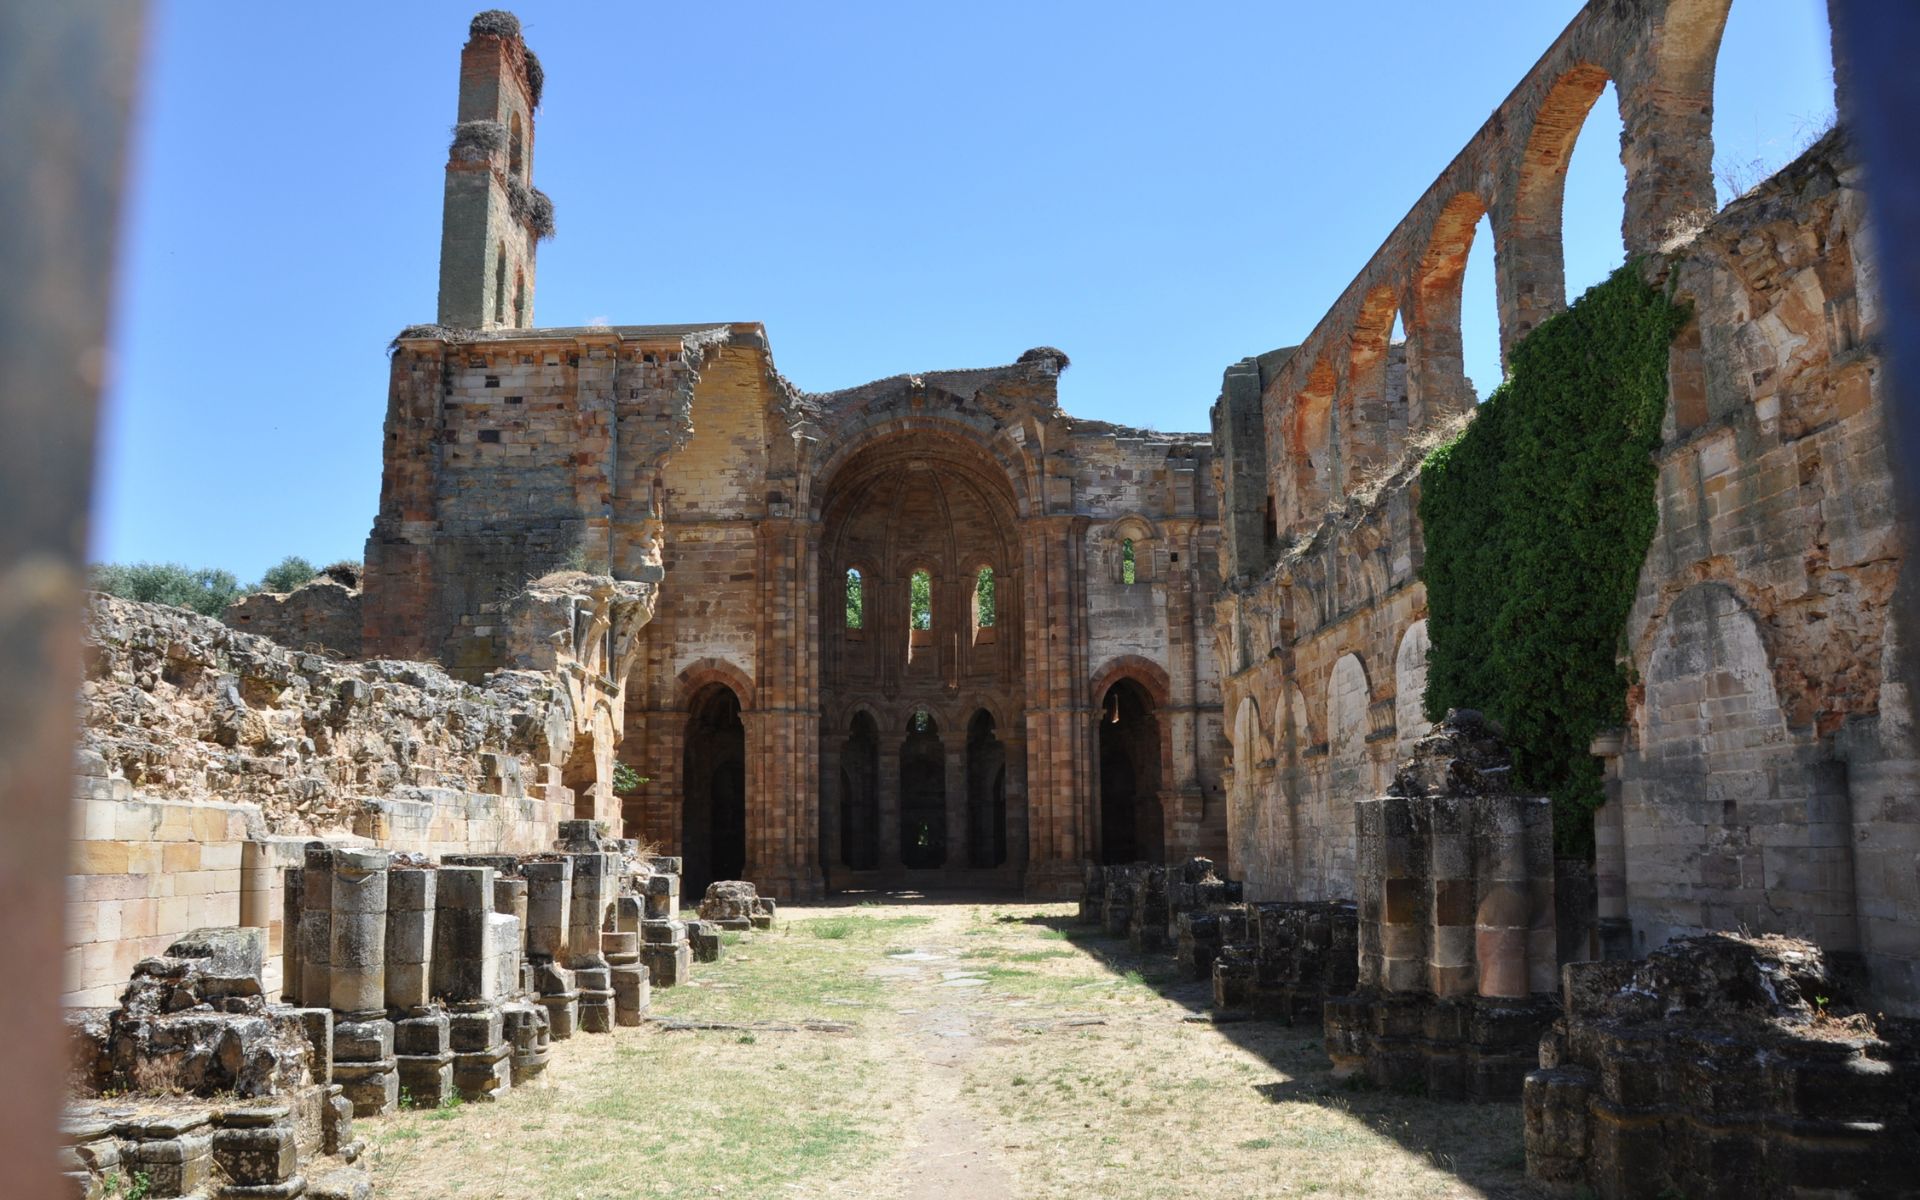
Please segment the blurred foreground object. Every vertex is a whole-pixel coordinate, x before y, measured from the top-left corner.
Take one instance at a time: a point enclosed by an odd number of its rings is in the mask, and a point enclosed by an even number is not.
[[[0,991],[0,1027],[8,1031],[7,1086],[0,1090],[0,1163],[6,1164],[5,1194],[19,1200],[63,1195],[53,1149],[67,1066],[59,1010],[75,691],[80,677],[79,635],[96,413],[105,364],[105,329],[115,251],[126,136],[145,7],[136,0],[76,0],[72,3],[0,0],[0,204],[0,447],[0,700],[0,907],[0,959],[11,977]]]

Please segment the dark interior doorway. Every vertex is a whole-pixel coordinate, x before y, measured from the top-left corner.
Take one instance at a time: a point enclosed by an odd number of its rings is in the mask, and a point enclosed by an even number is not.
[[[983,708],[977,712],[970,723],[967,743],[968,865],[977,868],[1001,867],[1007,858],[1005,746],[996,737],[993,716]]]
[[[716,683],[698,694],[693,703],[684,750],[682,847],[683,865],[683,895],[698,899],[712,881],[742,878],[746,861],[745,732],[738,697],[727,686]]]
[[[850,870],[870,870],[879,867],[879,736],[876,724],[868,713],[855,713],[840,757],[840,862]]]
[[[910,869],[940,868],[946,860],[945,752],[933,717],[922,709],[909,718],[908,733],[902,745],[900,761],[901,797],[900,815],[901,864]]]
[[[1098,728],[1100,799],[1100,861],[1113,865],[1137,861],[1162,862],[1165,853],[1160,793],[1160,725],[1149,693],[1133,679],[1120,679],[1109,688],[1101,703]]]

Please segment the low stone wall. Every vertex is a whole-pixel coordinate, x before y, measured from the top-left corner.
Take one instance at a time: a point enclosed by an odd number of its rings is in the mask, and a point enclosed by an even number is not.
[[[1642,960],[1570,963],[1563,972],[1565,1012],[1539,1044],[1539,1067],[1525,1083],[1527,1171],[1534,1181],[1605,1200],[1675,1194],[1698,1200],[1771,1200],[1788,1197],[1908,1197],[1920,1195],[1920,1047],[1911,1024],[1849,1013],[1816,945],[1796,939],[1715,934],[1675,941]]]
[[[1245,939],[1221,946],[1212,970],[1215,1012],[1294,1022],[1319,1020],[1326,1000],[1352,992],[1357,978],[1357,910],[1350,901],[1263,902],[1246,905]]]

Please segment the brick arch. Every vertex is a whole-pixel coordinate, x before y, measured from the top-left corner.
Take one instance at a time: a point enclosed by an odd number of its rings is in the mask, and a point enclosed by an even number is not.
[[[1338,487],[1344,494],[1358,481],[1385,467],[1397,453],[1408,430],[1405,385],[1397,389],[1390,388],[1390,342],[1394,321],[1402,306],[1397,287],[1382,283],[1367,291],[1352,327],[1345,385],[1340,394],[1338,415],[1341,449]]]
[[[832,453],[815,467],[812,500],[815,515],[822,517],[842,482],[843,473],[861,457],[874,455],[897,443],[909,455],[970,460],[971,470],[1005,489],[1018,516],[1029,511],[1031,481],[1024,453],[1010,448],[1004,433],[981,417],[978,422],[960,416],[919,411],[900,414],[890,412],[864,422],[835,444]],[[979,472],[981,459],[992,463],[997,471]],[[964,402],[954,397],[948,411]]]
[[[1169,675],[1162,665],[1142,656],[1129,654],[1117,656],[1109,660],[1093,676],[1089,696],[1090,705],[1097,709],[1110,688],[1122,678],[1132,679],[1143,687],[1157,708],[1163,710],[1169,706],[1171,692]]]
[[[1497,266],[1500,294],[1510,305],[1501,322],[1503,356],[1539,323],[1565,307],[1565,279],[1563,214],[1566,177],[1571,156],[1590,112],[1611,81],[1609,72],[1594,63],[1582,61],[1573,63],[1555,81],[1534,111],[1502,237],[1504,242]]]
[[[1479,220],[1490,211],[1487,201],[1474,191],[1457,192],[1440,210],[1433,223],[1411,290],[1413,316],[1407,321],[1410,345],[1410,383],[1417,397],[1421,423],[1446,413],[1471,411],[1476,399],[1465,375],[1461,332],[1462,290],[1466,264]]]
[[[1317,522],[1333,502],[1338,474],[1334,462],[1337,450],[1333,426],[1333,405],[1337,382],[1333,364],[1328,357],[1318,357],[1288,409],[1286,448],[1294,498],[1293,513],[1295,527]]]
[[[702,690],[714,683],[723,684],[731,689],[740,702],[743,713],[756,709],[754,684],[752,678],[736,665],[716,657],[706,657],[689,664],[676,678],[676,708],[687,709]]]

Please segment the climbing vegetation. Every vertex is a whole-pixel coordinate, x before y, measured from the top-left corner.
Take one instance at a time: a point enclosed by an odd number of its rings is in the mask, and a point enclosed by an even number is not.
[[[1645,280],[1631,261],[1560,314],[1544,322],[1512,350],[1509,375],[1459,436],[1434,451],[1422,466],[1419,512],[1426,541],[1421,576],[1427,588],[1431,647],[1425,709],[1431,720],[1456,707],[1481,709],[1503,724],[1513,748],[1517,785],[1553,797],[1557,852],[1570,857],[1592,854],[1592,813],[1602,800],[1600,764],[1588,751],[1595,732],[1623,721],[1628,680],[1616,656],[1640,567],[1657,525],[1655,450],[1665,405],[1669,345],[1687,313]]]

